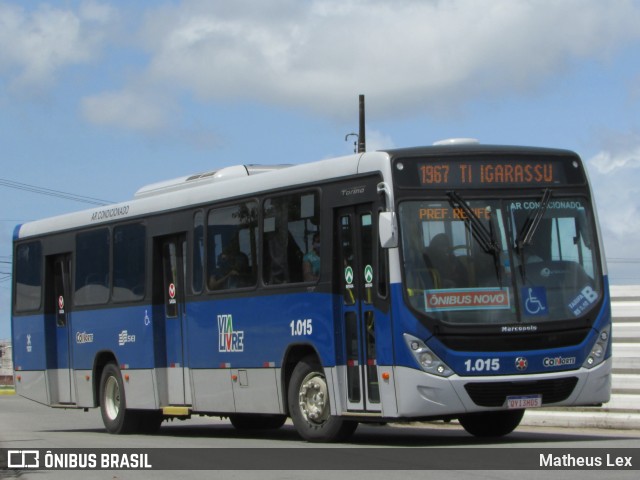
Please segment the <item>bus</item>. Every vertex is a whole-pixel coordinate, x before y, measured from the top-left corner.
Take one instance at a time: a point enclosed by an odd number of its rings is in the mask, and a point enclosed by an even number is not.
[[[164,420],[198,415],[227,417],[237,429],[276,429],[289,419],[304,440],[326,442],[347,439],[360,423],[456,420],[474,437],[503,436],[517,428],[526,409],[553,406],[597,406],[609,401],[611,386],[611,310],[606,267],[593,197],[584,164],[575,152],[557,149],[455,142],[361,153],[299,165],[239,165],[142,187],[130,201],[18,225],[14,231],[12,331],[16,392],[49,407],[76,409],[99,408],[108,433],[156,432]]]

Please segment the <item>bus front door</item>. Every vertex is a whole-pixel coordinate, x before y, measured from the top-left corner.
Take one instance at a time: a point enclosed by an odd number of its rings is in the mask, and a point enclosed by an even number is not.
[[[186,238],[184,234],[162,237],[160,241],[160,248],[162,255],[162,277],[154,276],[161,283],[164,306],[164,341],[166,357],[166,396],[162,395],[166,399],[167,405],[184,405],[190,403],[189,384],[185,374],[186,347],[185,320],[185,295],[186,261],[185,257],[186,247]]]
[[[72,304],[70,276],[71,264],[71,254],[61,254],[47,258],[46,269],[46,300],[47,304],[45,310],[46,317],[47,359],[47,367],[49,379],[49,386],[50,404],[75,404],[75,391],[73,383],[73,378],[71,330],[71,319],[70,308]]]
[[[342,293],[342,350],[345,366],[340,374],[345,393],[343,399],[349,411],[373,413],[381,412],[376,349],[376,317],[373,300],[376,293],[374,285],[378,282],[374,278],[376,274],[375,251],[377,235],[374,230],[374,218],[371,204],[366,204],[337,210],[337,249],[335,270]]]

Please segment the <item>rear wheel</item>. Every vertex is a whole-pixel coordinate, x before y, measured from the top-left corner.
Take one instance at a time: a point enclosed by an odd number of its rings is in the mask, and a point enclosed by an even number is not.
[[[139,424],[139,418],[134,411],[126,409],[126,400],[124,386],[119,368],[113,363],[108,363],[103,370],[100,383],[100,405],[103,422],[108,432],[114,434],[119,434],[130,433],[136,430]]]
[[[504,411],[499,411],[483,412],[464,415],[458,418],[460,423],[467,432],[478,437],[498,437],[506,435],[512,432],[520,423],[524,414],[524,410],[508,410]]]
[[[322,368],[314,357],[310,356],[300,361],[294,369],[289,383],[288,396],[288,402],[289,412],[297,432],[306,440],[312,442],[332,442],[346,439],[354,432],[359,423],[331,415],[327,382]]]

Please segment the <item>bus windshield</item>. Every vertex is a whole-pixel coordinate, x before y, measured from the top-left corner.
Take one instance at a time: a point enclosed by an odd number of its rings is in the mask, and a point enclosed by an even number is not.
[[[421,314],[448,324],[493,324],[536,323],[575,319],[587,314],[595,307],[603,293],[595,250],[595,233],[587,200],[579,197],[558,197],[548,189],[537,199],[479,199],[463,198],[455,192],[449,192],[440,200],[411,200],[400,203],[399,212],[402,240],[405,293],[411,306]]]

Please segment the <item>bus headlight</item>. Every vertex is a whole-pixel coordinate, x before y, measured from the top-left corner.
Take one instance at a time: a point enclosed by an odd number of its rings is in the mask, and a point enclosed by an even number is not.
[[[443,377],[449,377],[454,373],[433,351],[428,348],[424,342],[417,338],[405,333],[403,336],[408,347],[411,352],[420,366],[425,372]]]
[[[610,325],[601,331],[596,342],[593,346],[591,351],[583,365],[586,368],[590,369],[598,365],[603,362],[606,356],[608,346],[609,342],[610,332]]]

